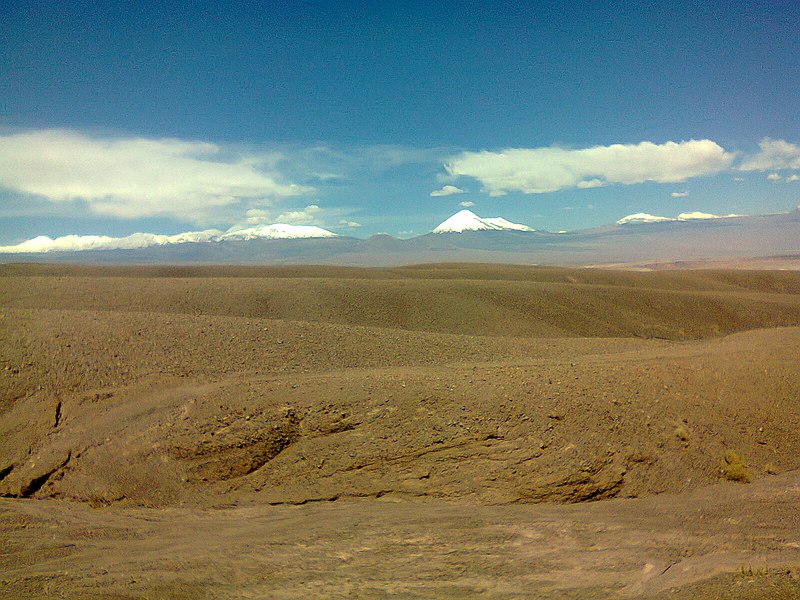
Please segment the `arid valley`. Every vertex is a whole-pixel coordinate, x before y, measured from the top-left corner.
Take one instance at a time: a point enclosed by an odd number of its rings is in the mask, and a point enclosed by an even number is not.
[[[800,592],[800,271],[702,269],[649,272],[455,264],[385,269],[318,267],[118,267],[3,265],[0,274],[2,377],[0,413],[0,595],[7,597],[334,597],[795,598]]]
[[[252,2],[23,2],[5,2],[0,13],[0,599],[288,599],[800,600],[800,60],[800,2],[334,2],[323,0]]]

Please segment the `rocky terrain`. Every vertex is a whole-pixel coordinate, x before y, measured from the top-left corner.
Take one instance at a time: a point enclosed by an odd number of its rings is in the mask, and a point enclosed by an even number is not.
[[[97,267],[6,265],[0,271],[0,534],[0,595],[42,597],[264,597],[353,596],[632,597],[796,597],[800,546],[800,273],[784,271],[678,270],[650,272],[442,264],[388,269],[317,267]]]

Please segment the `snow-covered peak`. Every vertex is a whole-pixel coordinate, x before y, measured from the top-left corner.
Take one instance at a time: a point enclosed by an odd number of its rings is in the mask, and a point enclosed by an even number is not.
[[[38,236],[34,238],[13,246],[0,246],[0,253],[36,253],[66,251],[136,249],[157,246],[195,242],[208,242],[215,241],[222,232],[213,229],[204,231],[186,232],[173,235],[167,235],[147,233],[136,233],[122,237],[115,237],[100,235],[67,235],[58,237],[54,239],[47,236]]]
[[[695,211],[693,212],[682,213],[678,215],[677,219],[681,221],[692,220],[716,219],[725,218],[731,218],[744,216],[745,215],[736,214],[732,213],[727,215],[718,215],[712,214]]]
[[[299,226],[284,224],[272,224],[222,233],[214,229],[204,231],[186,232],[173,235],[166,235],[147,233],[136,233],[123,237],[117,237],[94,235],[67,235],[53,239],[47,236],[39,236],[12,246],[0,246],[0,253],[35,253],[67,251],[135,249],[176,244],[197,243],[209,243],[230,240],[323,238],[338,237],[334,233],[316,226]]]
[[[460,233],[466,231],[499,230],[532,231],[534,230],[527,226],[510,222],[501,217],[489,218],[482,218],[478,216],[470,210],[465,209],[455,214],[433,229],[433,233]]]
[[[495,227],[483,220],[470,210],[464,209],[455,214],[444,221],[439,225],[433,229],[433,233],[443,233],[462,232],[466,230],[482,230],[495,229]]]
[[[509,221],[504,218],[500,217],[493,218],[483,218],[482,220],[490,224],[495,225],[504,230],[531,231],[535,231],[534,229],[525,225],[514,223]]]
[[[230,231],[220,236],[219,240],[241,240],[264,239],[289,239],[312,238],[329,238],[338,236],[335,233],[316,226],[300,225],[294,225],[279,223],[274,224]]]
[[[738,214],[718,215],[696,211],[681,213],[675,218],[654,215],[646,213],[637,213],[629,215],[617,221],[618,225],[630,224],[651,223],[673,221],[681,221],[702,220],[730,218],[744,216]]]
[[[635,213],[622,218],[617,221],[617,225],[623,225],[629,223],[650,223],[670,221],[674,221],[675,219],[667,217],[653,215],[648,213]]]

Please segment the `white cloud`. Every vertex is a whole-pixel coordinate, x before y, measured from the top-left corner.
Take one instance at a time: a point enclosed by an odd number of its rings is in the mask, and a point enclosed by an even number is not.
[[[464,152],[450,159],[444,166],[449,175],[471,177],[479,180],[490,195],[497,196],[515,191],[530,194],[547,193],[569,188],[588,188],[614,184],[634,184],[649,181],[664,183],[680,182],[690,178],[718,173],[728,167],[734,159],[734,154],[727,152],[712,140],[691,140],[681,142],[625,144],[618,144],[575,150],[552,147],[527,149],[514,148],[496,152]]]
[[[786,180],[787,182],[791,182],[800,181],[800,175],[794,174],[792,175],[787,177]]]
[[[304,209],[297,211],[292,211],[281,213],[276,220],[281,223],[296,224],[313,224],[318,222],[322,210],[317,204],[307,205]]]
[[[441,189],[435,190],[429,193],[431,197],[440,197],[452,195],[457,194],[465,193],[465,190],[464,190],[452,185],[444,185]]]
[[[800,169],[800,146],[781,140],[773,140],[769,138],[764,138],[759,144],[760,150],[759,152],[743,161],[738,168],[743,171],[758,171],[796,169]]]
[[[361,224],[357,222],[344,219],[343,219],[339,221],[339,225],[344,227],[353,228],[357,228],[361,227]]]
[[[310,204],[299,210],[290,210],[282,212],[275,218],[274,222],[284,224],[296,226],[346,227],[352,229],[362,227],[361,223],[349,218],[350,209],[342,207],[323,208],[316,204]],[[271,211],[263,209],[251,209],[246,212],[246,219],[229,228],[228,232],[233,233],[261,227],[271,222]]]
[[[688,197],[689,193],[684,191],[682,192],[673,192],[671,193],[671,197],[675,198],[679,198]]]
[[[576,187],[580,189],[588,189],[607,186],[607,183],[602,180],[594,178],[596,179],[577,181]]]
[[[780,181],[783,177],[779,174],[774,172],[767,175],[767,179],[771,181]]]
[[[475,205],[475,203],[471,201],[461,201],[463,202],[459,202],[459,206],[468,208],[470,207],[474,207]]]
[[[269,218],[269,211],[262,209],[254,209],[256,208],[247,210],[245,214],[246,216],[245,223],[252,225],[260,224],[268,222]]]
[[[92,213],[124,218],[156,216],[173,216],[187,221],[202,222],[212,219],[221,211],[245,207],[253,203],[264,205],[277,199],[309,193],[312,189],[304,186],[279,182],[279,173],[265,173],[264,168],[274,168],[280,157],[276,155],[230,154],[215,144],[174,139],[154,139],[127,137],[93,137],[69,130],[37,130],[0,136],[0,187],[60,203],[83,200]]]
[[[312,173],[312,177],[321,181],[329,181],[338,180],[344,178],[340,174],[323,172],[324,173]]]

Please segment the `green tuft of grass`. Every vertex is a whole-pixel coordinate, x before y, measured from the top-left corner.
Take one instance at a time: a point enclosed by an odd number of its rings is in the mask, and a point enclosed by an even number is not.
[[[739,454],[732,450],[726,450],[720,469],[721,476],[725,479],[731,481],[746,483],[750,482],[750,475],[748,471],[747,466],[743,459]]]

